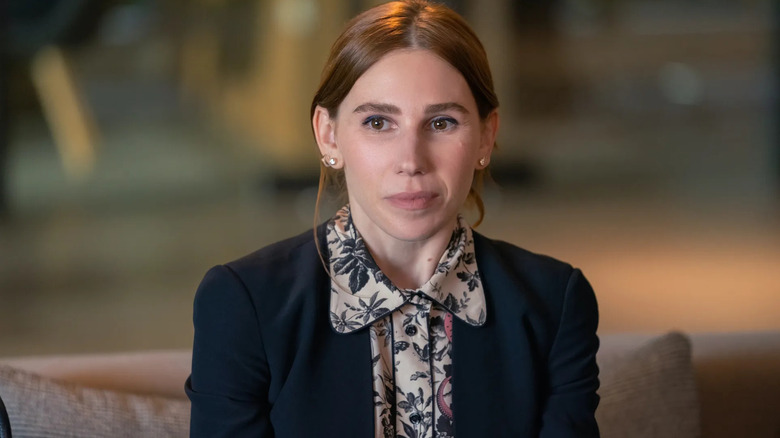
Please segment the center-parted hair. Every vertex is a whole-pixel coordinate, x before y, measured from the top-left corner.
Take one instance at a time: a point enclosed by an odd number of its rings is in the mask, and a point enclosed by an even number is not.
[[[458,70],[466,81],[476,102],[480,119],[484,119],[499,106],[485,50],[475,33],[460,15],[444,5],[417,0],[388,2],[368,10],[353,18],[333,45],[328,59],[323,71],[320,85],[312,101],[311,114],[312,119],[317,106],[325,108],[332,119],[337,116],[339,106],[348,94],[357,80],[373,65],[388,53],[401,49],[417,49],[430,50]],[[475,170],[474,177],[467,199],[478,208],[479,217],[474,226],[478,225],[484,217],[484,206],[479,191],[486,170]],[[319,213],[319,201],[325,187],[332,181],[343,188],[343,172],[321,166],[319,190],[316,209]]]

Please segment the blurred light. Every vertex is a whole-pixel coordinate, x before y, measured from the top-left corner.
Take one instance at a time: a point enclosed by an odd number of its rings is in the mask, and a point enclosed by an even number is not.
[[[659,72],[659,88],[669,102],[680,105],[693,105],[700,104],[703,99],[703,89],[702,82],[698,74],[694,69],[687,65],[682,63],[674,62],[665,65]]]
[[[291,35],[302,37],[307,36],[314,28],[318,11],[317,5],[314,0],[284,0],[276,3],[275,18],[282,31]]]
[[[73,76],[73,72],[65,53],[60,47],[49,46],[37,51],[31,66],[31,74],[35,88],[41,103],[44,115],[50,127],[67,175],[73,180],[84,180],[93,170],[95,159],[96,129],[90,109],[84,100]]]

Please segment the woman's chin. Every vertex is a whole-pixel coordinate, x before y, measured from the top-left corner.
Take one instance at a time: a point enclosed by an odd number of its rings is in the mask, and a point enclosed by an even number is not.
[[[422,215],[412,218],[405,218],[401,220],[393,222],[386,227],[385,232],[398,240],[409,242],[419,242],[427,240],[440,233],[446,231],[449,236],[454,226],[455,216],[450,219],[438,214],[432,214],[430,215]]]
[[[406,209],[387,204],[367,211],[352,204],[353,219],[360,233],[370,240],[378,232],[399,241],[410,242],[423,242],[444,231],[449,235],[454,227],[457,215],[457,208],[452,211],[443,203],[436,203],[425,208]]]

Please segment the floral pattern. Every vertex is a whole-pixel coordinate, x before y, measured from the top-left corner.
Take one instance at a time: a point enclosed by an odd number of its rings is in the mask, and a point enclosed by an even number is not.
[[[454,421],[452,401],[452,325],[454,316],[473,326],[482,326],[486,320],[485,297],[476,263],[471,229],[461,217],[431,279],[418,289],[398,289],[379,269],[354,226],[347,205],[339,211],[329,223],[327,229],[331,282],[330,318],[333,329],[340,333],[349,333],[369,327],[371,343],[376,433],[376,437],[421,438],[434,436],[448,438],[454,436]]]

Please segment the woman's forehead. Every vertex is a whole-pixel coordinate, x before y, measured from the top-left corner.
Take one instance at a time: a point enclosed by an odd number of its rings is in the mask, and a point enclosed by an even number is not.
[[[465,79],[459,71],[431,50],[417,49],[402,49],[389,52],[368,69],[355,83],[342,104],[349,107],[343,109],[351,112],[360,105],[373,104],[389,104],[400,108],[409,107],[424,107],[450,103],[454,103],[467,109],[476,111],[476,103]]]

